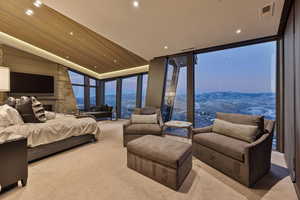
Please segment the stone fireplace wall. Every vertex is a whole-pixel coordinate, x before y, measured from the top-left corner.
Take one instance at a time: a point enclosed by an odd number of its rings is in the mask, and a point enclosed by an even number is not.
[[[49,75],[54,77],[55,87],[54,96],[39,96],[38,94],[34,95],[45,105],[51,105],[54,111],[63,113],[67,113],[76,112],[77,108],[76,105],[76,101],[75,97],[73,93],[72,87],[68,73],[68,69],[61,65],[36,56],[5,45],[0,45],[0,66],[9,67],[11,71],[24,73],[45,75]],[[3,104],[7,98],[7,93],[0,93],[0,104]]]
[[[68,113],[72,112],[76,112],[77,108],[76,105],[76,101],[75,97],[73,93],[72,85],[69,77],[67,68],[63,66],[59,65],[57,69],[57,88],[57,95],[56,110],[59,112]]]

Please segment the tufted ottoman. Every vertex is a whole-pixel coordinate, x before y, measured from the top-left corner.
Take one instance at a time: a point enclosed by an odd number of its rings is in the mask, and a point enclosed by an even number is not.
[[[137,139],[132,141],[127,144],[127,166],[132,169],[154,180],[175,190],[178,190],[182,184],[189,173],[192,167],[192,148],[191,144],[175,141],[171,139],[156,136],[148,135]]]

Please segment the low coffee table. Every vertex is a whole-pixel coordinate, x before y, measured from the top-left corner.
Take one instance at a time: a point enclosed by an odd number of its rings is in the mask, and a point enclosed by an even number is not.
[[[191,138],[192,132],[192,123],[190,122],[180,121],[176,121],[172,120],[174,121],[169,121],[165,123],[164,124],[164,129],[168,127],[171,128],[180,128],[187,129],[188,131],[188,138]]]

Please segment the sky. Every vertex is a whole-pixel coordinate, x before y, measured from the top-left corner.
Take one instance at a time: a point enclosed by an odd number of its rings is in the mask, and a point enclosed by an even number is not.
[[[268,42],[259,44],[236,48],[212,52],[200,54],[197,55],[197,64],[195,67],[195,87],[196,93],[206,92],[227,91],[253,93],[270,92],[275,92],[276,82],[276,42]],[[183,93],[185,89],[181,86],[179,93]]]

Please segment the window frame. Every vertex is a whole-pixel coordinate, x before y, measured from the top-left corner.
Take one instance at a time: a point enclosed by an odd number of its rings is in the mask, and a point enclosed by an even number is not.
[[[229,44],[212,47],[190,51],[182,53],[166,56],[156,57],[159,58],[166,58],[165,67],[165,75],[163,89],[163,93],[161,103],[161,108],[163,108],[165,96],[167,72],[168,66],[168,60],[171,58],[181,56],[188,56],[187,65],[188,69],[187,92],[188,92],[187,99],[187,115],[188,121],[192,123],[194,128],[195,122],[195,82],[194,78],[195,70],[195,61],[194,56],[201,53],[205,53],[235,48],[248,46],[263,43],[272,42],[276,42],[276,61],[275,65],[276,81],[276,87],[275,91],[276,91],[275,97],[276,101],[276,116],[275,120],[277,121],[279,117],[280,113],[278,113],[280,106],[280,101],[277,100],[280,99],[280,93],[278,85],[279,58],[280,54],[279,47],[279,42],[280,38],[277,36],[271,36],[267,37],[250,40]],[[276,134],[277,145],[276,150],[281,150],[280,145],[282,142],[280,139],[280,134]],[[280,123],[276,123],[276,130],[280,130]]]
[[[116,109],[115,107],[116,116],[117,118],[121,118],[122,114],[121,112],[122,104],[122,92],[123,80],[129,78],[133,77],[137,77],[137,81],[136,102],[136,107],[139,108],[142,106],[142,97],[143,81],[143,76],[147,74],[148,76],[148,72],[141,72],[143,73],[139,73],[122,76],[105,79],[101,79],[100,81],[104,83],[102,85],[101,87],[103,99],[105,99],[105,83],[107,82],[116,80],[117,81],[116,90]],[[103,103],[105,103],[105,100],[103,100]],[[149,75],[148,77],[148,82],[149,80]]]
[[[96,90],[96,105],[94,106],[98,106],[99,104],[99,98],[100,100],[99,93],[99,80],[96,78],[89,76],[78,71],[70,68],[67,70],[70,71],[74,73],[76,73],[83,76],[84,78],[84,82],[83,84],[73,83],[71,82],[72,88],[74,86],[80,86],[84,88],[84,109],[79,109],[85,111],[89,110],[91,106],[90,101],[90,88],[95,88]],[[90,85],[90,80],[92,79],[96,81],[96,85]],[[70,77],[70,82],[71,80],[71,78]]]

